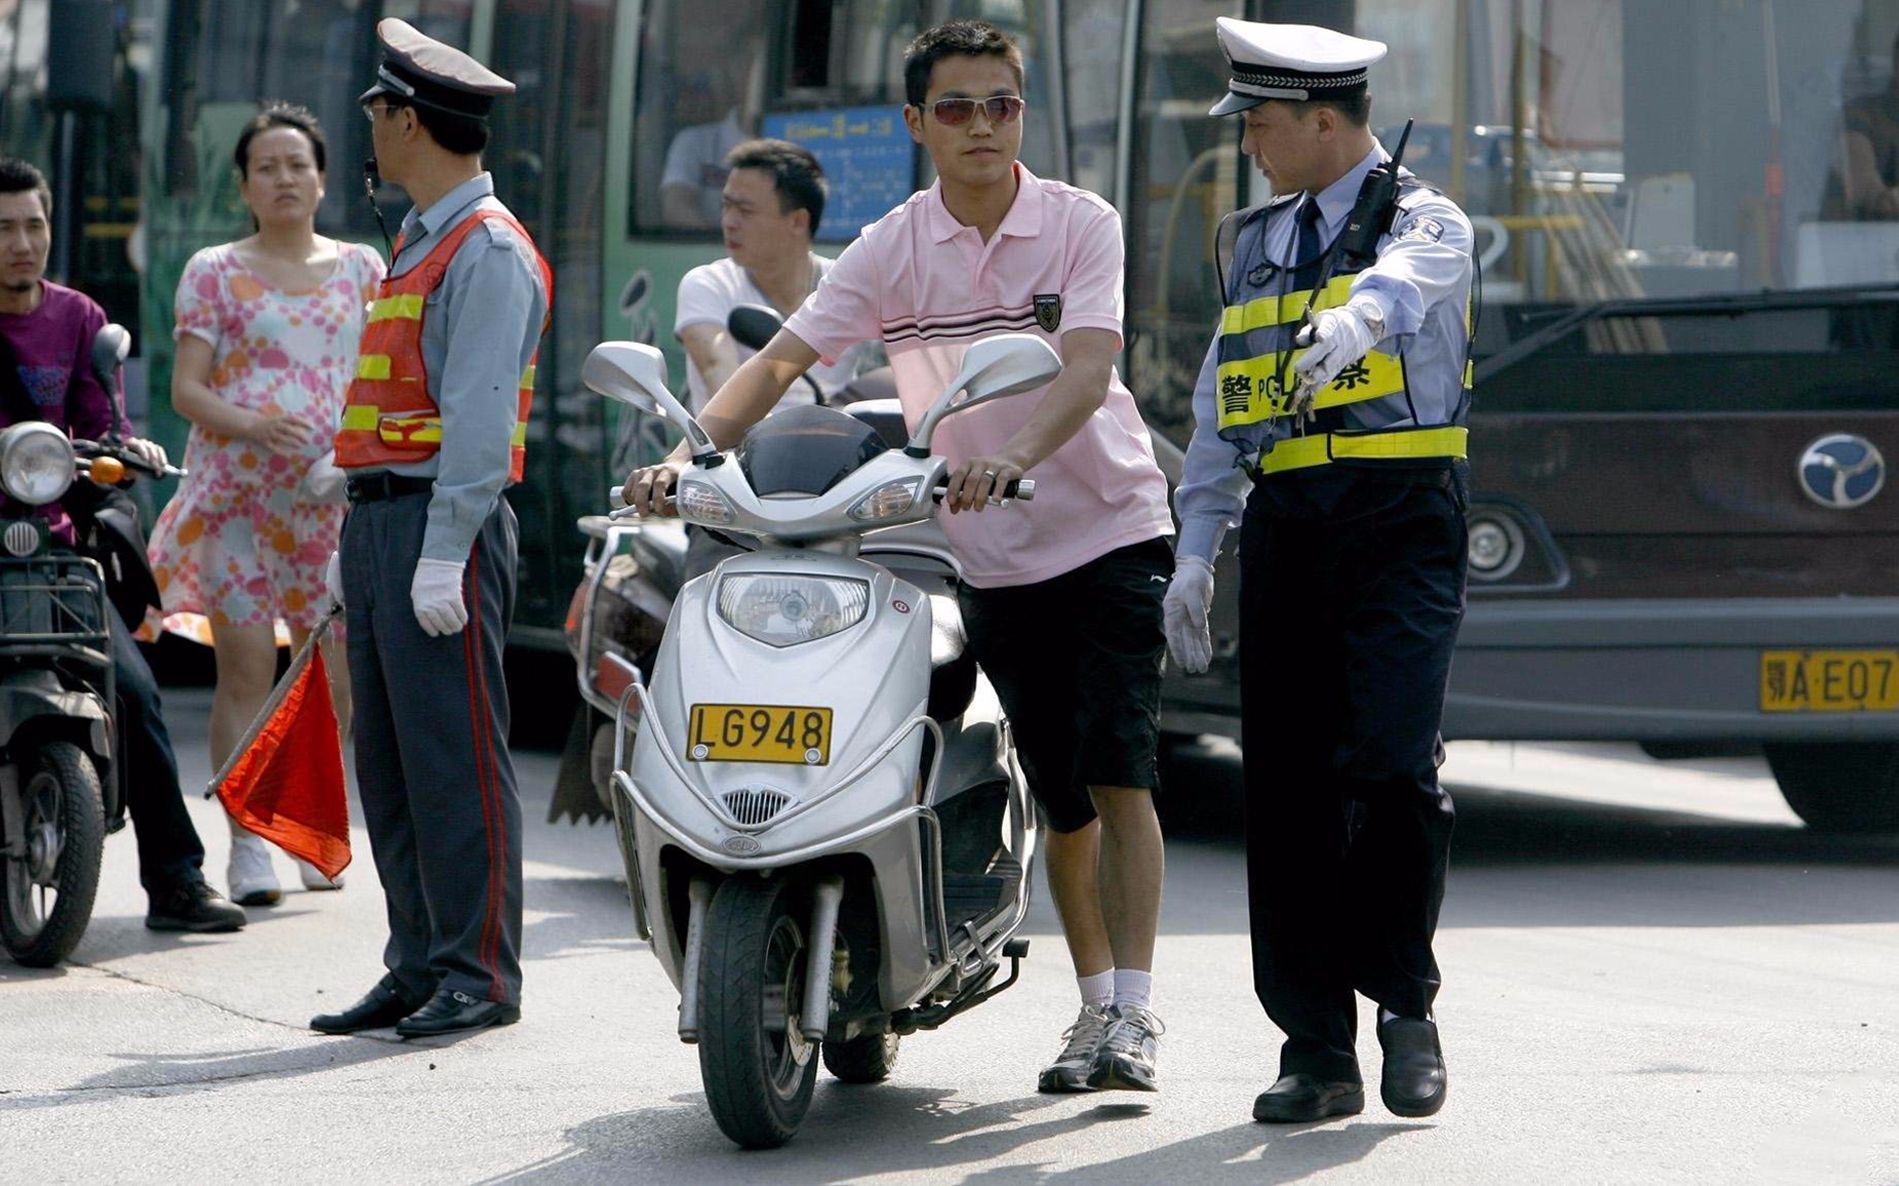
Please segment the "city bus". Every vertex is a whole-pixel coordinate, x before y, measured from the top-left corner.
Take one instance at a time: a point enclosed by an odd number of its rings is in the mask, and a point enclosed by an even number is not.
[[[375,68],[374,21],[391,14],[471,51],[521,87],[496,113],[488,167],[555,267],[557,291],[531,428],[528,480],[510,495],[524,525],[518,639],[553,648],[579,568],[576,516],[598,509],[645,441],[578,384],[580,359],[601,338],[650,340],[684,367],[671,331],[675,286],[685,270],[720,254],[714,220],[722,150],[737,138],[768,133],[806,142],[825,162],[834,188],[819,247],[830,253],[931,176],[899,119],[902,49],[922,27],[953,16],[984,17],[1017,36],[1026,58],[1025,164],[1103,194],[1122,212],[1128,244],[1124,373],[1173,472],[1190,428],[1190,391],[1220,306],[1211,254],[1220,217],[1270,195],[1238,150],[1239,122],[1206,117],[1227,76],[1211,30],[1218,15],[1326,25],[1387,41],[1391,54],[1374,72],[1373,123],[1388,145],[1414,119],[1406,164],[1464,205],[1477,229],[1483,284],[1475,305],[1470,598],[1444,727],[1450,738],[1641,741],[1657,749],[1760,743],[1793,808],[1814,827],[1899,830],[1899,526],[1883,469],[1899,448],[1899,196],[1899,86],[1892,77],[1899,0],[545,0],[155,0],[129,9],[151,46],[139,93],[141,312],[156,434],[174,444],[183,432],[165,405],[171,289],[192,250],[243,231],[227,156],[237,126],[263,96],[309,104],[332,137],[323,231],[373,241],[376,228],[356,170],[368,146],[354,100]],[[1166,728],[1177,734],[1236,731],[1232,547],[1219,570],[1215,667],[1202,678],[1169,677]],[[14,0],[6,21],[23,29],[45,0]]]

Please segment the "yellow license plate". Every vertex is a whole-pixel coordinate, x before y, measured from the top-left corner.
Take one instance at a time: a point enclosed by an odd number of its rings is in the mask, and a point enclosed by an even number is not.
[[[829,763],[833,709],[807,706],[773,706],[730,704],[695,704],[691,709],[688,755],[693,761],[740,761],[820,766]]]
[[[1760,705],[1764,712],[1848,712],[1889,711],[1899,707],[1899,650],[1784,650],[1762,652],[1760,670]]]

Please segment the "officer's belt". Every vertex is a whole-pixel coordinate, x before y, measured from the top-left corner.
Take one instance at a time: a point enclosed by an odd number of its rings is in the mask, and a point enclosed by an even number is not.
[[[1468,429],[1462,425],[1375,431],[1342,431],[1281,439],[1259,461],[1256,472],[1261,476],[1324,465],[1339,461],[1387,461],[1454,460],[1468,457]]]
[[[433,478],[398,475],[387,471],[376,471],[371,473],[347,476],[345,486],[348,500],[352,505],[394,498],[406,495],[432,493],[435,482]]]

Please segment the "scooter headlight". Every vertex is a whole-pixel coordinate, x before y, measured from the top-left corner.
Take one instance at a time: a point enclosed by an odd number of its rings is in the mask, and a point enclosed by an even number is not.
[[[71,487],[75,476],[75,454],[70,441],[62,431],[42,421],[29,421],[13,425],[0,433],[0,484],[10,496],[26,504],[37,506],[56,501]]]
[[[907,478],[890,482],[880,486],[853,504],[847,514],[855,521],[873,523],[896,518],[909,512],[915,504],[922,478]]]
[[[736,518],[735,510],[722,494],[709,484],[697,481],[685,481],[680,484],[677,493],[677,504],[682,518],[689,522],[715,526],[730,525]]]
[[[764,574],[736,574],[722,579],[718,594],[718,613],[725,622],[749,637],[777,648],[824,638],[850,628],[865,618],[869,597],[869,583],[855,579]]]

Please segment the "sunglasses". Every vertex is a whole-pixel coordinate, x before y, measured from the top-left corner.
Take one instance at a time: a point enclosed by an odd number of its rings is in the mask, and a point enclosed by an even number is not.
[[[362,105],[361,109],[367,121],[374,124],[380,115],[390,113],[399,109],[398,105],[373,101]]]
[[[946,98],[926,106],[938,123],[947,126],[960,126],[969,123],[979,107],[983,110],[989,123],[996,125],[1010,124],[1020,117],[1026,105],[1022,98],[1010,95],[999,95],[980,100],[969,98]]]

